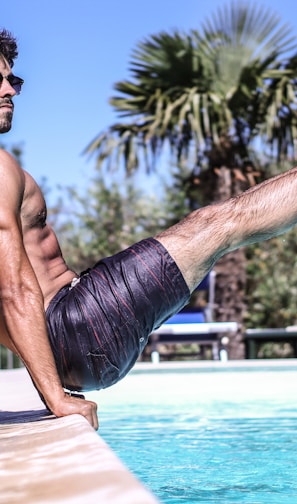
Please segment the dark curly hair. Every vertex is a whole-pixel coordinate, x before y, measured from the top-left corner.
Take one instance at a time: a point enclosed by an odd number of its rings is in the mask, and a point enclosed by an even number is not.
[[[18,54],[17,43],[15,38],[8,30],[4,29],[3,29],[1,30],[0,31],[0,55],[2,55],[7,61],[12,68],[14,64],[14,60],[17,58]]]

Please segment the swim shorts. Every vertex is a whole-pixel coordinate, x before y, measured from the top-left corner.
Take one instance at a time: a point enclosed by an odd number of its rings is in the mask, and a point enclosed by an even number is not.
[[[67,285],[62,288],[51,301],[47,309],[46,314],[50,341],[59,375],[63,386],[70,391],[81,391],[96,390],[110,386],[125,376],[135,363],[147,343],[150,333],[157,328],[167,319],[182,308],[189,300],[190,292],[178,267],[163,245],[153,238],[148,238],[115,255],[101,260],[92,268],[81,274],[75,286]]]

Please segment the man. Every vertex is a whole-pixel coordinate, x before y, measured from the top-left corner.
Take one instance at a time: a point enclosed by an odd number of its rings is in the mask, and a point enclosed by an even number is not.
[[[228,201],[195,211],[180,223],[152,238],[143,241],[114,256],[103,260],[79,276],[68,268],[64,261],[55,234],[46,221],[46,206],[41,191],[30,175],[24,171],[8,153],[0,150],[0,342],[20,356],[27,368],[37,389],[50,410],[57,416],[65,416],[74,413],[83,414],[96,430],[98,425],[95,403],[75,397],[63,390],[78,391],[108,387],[123,377],[131,368],[144,347],[151,332],[188,302],[190,294],[222,255],[241,246],[270,238],[287,230],[297,222],[297,168],[273,178]],[[13,75],[11,69],[18,50],[15,41],[9,32],[1,31],[0,36],[0,131],[4,133],[10,129],[13,112],[12,98],[19,93],[23,81]]]

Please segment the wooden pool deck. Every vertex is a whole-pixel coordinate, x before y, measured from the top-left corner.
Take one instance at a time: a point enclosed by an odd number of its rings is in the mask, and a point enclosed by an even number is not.
[[[49,504],[61,503],[66,504],[157,504],[157,500],[126,468],[96,432],[92,429],[84,418],[78,415],[58,419],[48,415],[25,370],[0,371],[0,503],[7,504],[21,503],[26,504],[44,503]]]

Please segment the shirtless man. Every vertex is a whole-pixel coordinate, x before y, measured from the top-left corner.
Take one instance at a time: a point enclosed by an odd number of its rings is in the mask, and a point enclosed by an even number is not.
[[[149,334],[188,302],[190,294],[222,255],[241,246],[271,238],[291,228],[297,221],[297,168],[269,180],[228,201],[195,211],[178,224],[152,238],[143,241],[112,257],[104,259],[79,276],[68,268],[63,258],[55,234],[46,221],[46,205],[40,189],[30,175],[24,171],[8,153],[0,150],[0,342],[21,357],[46,405],[57,417],[77,413],[83,415],[96,430],[98,423],[95,403],[71,396],[64,390],[79,391],[108,387],[123,377],[131,368],[146,344]],[[13,112],[12,98],[21,91],[22,80],[12,75],[13,60],[16,56],[16,43],[9,33],[2,31],[0,35],[0,123],[0,131],[4,133],[10,129]]]

